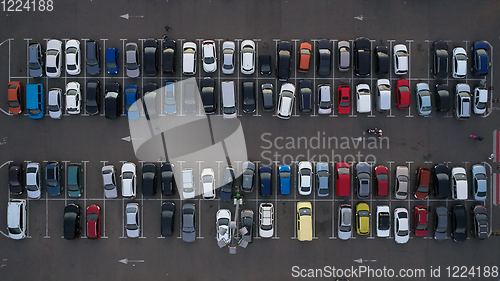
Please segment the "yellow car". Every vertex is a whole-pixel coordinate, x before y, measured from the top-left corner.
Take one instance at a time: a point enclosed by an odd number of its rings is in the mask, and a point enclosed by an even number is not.
[[[312,206],[310,202],[297,202],[297,239],[300,241],[312,241],[313,232],[312,227]]]
[[[356,219],[357,233],[360,235],[368,235],[370,231],[370,210],[368,204],[364,203],[358,203],[356,207]]]

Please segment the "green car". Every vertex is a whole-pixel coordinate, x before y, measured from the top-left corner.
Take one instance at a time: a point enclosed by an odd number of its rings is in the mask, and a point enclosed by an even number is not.
[[[81,197],[82,193],[81,182],[82,184],[82,177],[83,167],[78,163],[72,163],[68,165],[67,172],[67,180],[68,196],[71,197]]]

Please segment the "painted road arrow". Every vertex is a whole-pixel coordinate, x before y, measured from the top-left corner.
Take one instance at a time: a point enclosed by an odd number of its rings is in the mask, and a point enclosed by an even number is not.
[[[143,263],[146,261],[142,260],[130,260],[126,258],[124,259],[119,260],[120,263],[127,264],[130,262],[131,263]]]
[[[376,262],[376,260],[365,260],[361,258],[357,259],[355,259],[354,262],[362,264],[364,262]]]
[[[121,15],[120,17],[128,20],[130,18],[135,17],[139,18],[143,18],[144,16],[141,15],[137,16],[131,16],[127,13],[128,14]]]

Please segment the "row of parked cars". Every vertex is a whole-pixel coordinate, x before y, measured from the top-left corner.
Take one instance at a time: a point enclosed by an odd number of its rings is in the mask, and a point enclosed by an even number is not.
[[[288,195],[293,192],[292,185],[296,184],[298,193],[305,196],[315,193],[319,197],[330,196],[331,184],[331,177],[334,177],[335,196],[351,196],[351,164],[343,162],[335,163],[333,172],[327,162],[320,162],[300,161],[297,168],[297,184],[292,182],[292,168],[288,165],[279,165],[277,173],[277,183],[272,182],[274,178],[272,166],[263,165],[257,169],[253,162],[244,162],[241,167],[242,173],[240,187],[241,192],[252,192],[257,185],[260,196],[269,196],[273,194],[273,187],[277,186],[279,194]],[[483,164],[474,164],[471,168],[469,185],[468,172],[462,167],[454,167],[450,170],[445,164],[437,164],[432,169],[425,167],[417,167],[415,187],[411,192],[410,174],[407,166],[397,166],[395,170],[395,184],[394,195],[395,199],[406,199],[410,192],[418,199],[425,199],[431,194],[440,199],[451,198],[458,200],[467,200],[471,196],[474,200],[483,201],[487,199],[487,174]],[[54,160],[46,164],[44,174],[40,163],[32,162],[27,164],[25,174],[22,165],[13,162],[9,163],[9,186],[11,195],[20,195],[26,187],[29,199],[40,199],[44,180],[48,195],[57,196],[63,191],[65,181],[67,184],[68,196],[77,198],[82,195],[82,180],[83,167],[78,163],[69,163],[66,181],[61,176],[61,165]],[[206,200],[216,199],[216,180],[214,171],[211,167],[202,169],[198,184],[195,180],[194,169],[184,167],[181,172],[181,184],[177,185],[174,175],[174,164],[162,163],[159,168],[155,163],[144,163],[142,167],[142,196],[154,196],[160,184],[162,196],[172,196],[178,188],[183,199],[192,199],[199,195]],[[377,197],[385,197],[389,195],[389,169],[383,165],[379,165],[374,168],[365,162],[355,164],[356,194],[361,199],[367,199],[373,194]],[[135,163],[127,162],[121,166],[121,193],[124,198],[135,198],[137,193],[137,169]],[[119,194],[114,165],[103,166],[101,172],[105,198],[117,198]],[[230,201],[235,191],[236,178],[233,167],[227,166],[224,171],[219,190],[219,198],[224,201]]]
[[[33,77],[41,77],[44,72],[44,62],[46,77],[57,77],[61,75],[63,44],[59,39],[48,40],[45,54],[40,43],[33,43],[29,45],[28,56],[29,74]],[[148,76],[154,76],[158,74],[158,67],[161,63],[162,73],[175,73],[177,48],[175,40],[166,39],[159,43],[156,39],[150,38],[143,42],[142,50],[143,58],[143,72]],[[313,57],[313,52],[317,52],[317,72],[320,77],[330,76],[332,66],[334,47],[329,39],[320,39],[318,43],[317,50],[313,50],[312,45],[307,41],[300,44],[298,54],[297,71],[303,73],[308,73]],[[353,67],[357,76],[369,76],[371,71],[372,47],[371,41],[363,36],[353,41]],[[436,78],[447,78],[449,71],[449,62],[448,43],[444,41],[436,41],[433,45],[433,66],[432,71]],[[66,42],[64,47],[65,67],[67,75],[78,75],[81,71],[82,58],[79,40],[71,39]],[[286,80],[290,78],[292,46],[288,41],[282,41],[277,44],[276,61],[276,75],[281,80]],[[489,48],[487,42],[479,41],[473,44],[471,49],[473,60],[472,72],[477,76],[487,75],[489,66],[488,52]],[[252,40],[243,40],[240,45],[240,70],[242,74],[250,75],[254,73],[256,68],[256,46]],[[134,78],[140,76],[141,68],[140,49],[136,43],[130,42],[125,45],[125,70],[128,77]],[[216,44],[214,40],[206,40],[201,43],[201,59],[204,72],[210,73],[216,72],[218,68]],[[193,42],[185,42],[182,46],[182,72],[186,75],[192,75],[196,74],[197,54],[197,44]],[[87,74],[96,75],[100,73],[100,49],[97,41],[89,40],[86,44],[85,64]],[[227,74],[233,74],[235,70],[237,51],[235,43],[231,41],[223,41],[222,46],[222,52],[220,62],[222,73]],[[403,44],[395,44],[392,51],[394,74],[403,75],[408,72],[410,59],[407,46]],[[467,71],[467,52],[463,47],[457,46],[452,51],[452,78],[465,78]],[[386,74],[390,71],[391,61],[388,47],[384,45],[377,45],[373,51],[377,73]],[[337,52],[338,70],[347,72],[351,66],[351,43],[347,41],[338,41],[337,46]],[[119,52],[117,48],[107,48],[106,53],[106,69],[109,74],[117,74],[119,70]],[[259,55],[260,74],[267,75],[272,73],[271,60],[271,55]]]

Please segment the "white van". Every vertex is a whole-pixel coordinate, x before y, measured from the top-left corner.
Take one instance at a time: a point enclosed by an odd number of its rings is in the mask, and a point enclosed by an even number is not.
[[[234,81],[223,81],[225,82],[221,82],[222,102],[223,106],[223,118],[226,119],[233,119],[237,117],[236,109],[235,94],[235,90]]]
[[[194,181],[193,170],[191,169],[183,169],[182,172],[182,178],[183,182],[182,183],[182,187],[183,199],[192,199],[196,196],[195,191]]]
[[[27,219],[27,209],[26,200],[21,200],[11,199],[8,204],[7,216],[8,216],[7,220],[9,236],[10,238],[18,240],[26,237]]]
[[[390,83],[388,79],[378,79],[377,82],[377,110],[380,111],[386,111],[390,110],[391,104],[391,92]]]
[[[183,74],[188,75],[194,75],[196,72],[196,55],[197,47],[195,43],[191,42],[185,42],[183,45]]]

